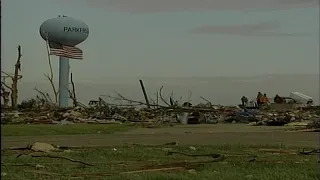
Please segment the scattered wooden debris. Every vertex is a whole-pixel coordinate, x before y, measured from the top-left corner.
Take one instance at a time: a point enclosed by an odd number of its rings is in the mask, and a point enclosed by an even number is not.
[[[79,160],[75,160],[64,156],[57,156],[49,154],[38,155],[34,154],[28,154],[32,157],[40,158],[42,157],[51,158],[62,159],[77,163],[78,163],[88,166],[95,166],[93,165]]]
[[[63,176],[63,174],[56,173],[44,171],[34,170],[23,170],[26,172],[38,174],[52,176]]]
[[[305,155],[309,155],[320,154],[320,149],[315,149],[310,151],[306,151],[303,149],[304,150],[300,152],[300,154]]]
[[[61,124],[63,125],[77,123],[95,123],[99,124],[114,123],[134,123],[147,124],[146,126],[150,128],[159,126],[159,124],[169,124],[171,125],[179,123],[184,124],[193,124],[206,123],[210,124],[223,123],[247,123],[253,126],[265,125],[272,126],[281,126],[285,125],[292,126],[297,126],[309,128],[317,128],[319,125],[319,115],[316,109],[312,107],[295,110],[279,110],[269,109],[265,107],[260,109],[244,109],[237,106],[228,106],[214,105],[210,102],[206,104],[201,103],[194,106],[187,100],[186,102],[174,100],[173,92],[169,98],[171,102],[167,102],[168,98],[164,98],[162,92],[163,87],[160,88],[156,102],[147,96],[142,80],[140,81],[143,91],[145,102],[130,99],[119,93],[116,93],[116,96],[106,96],[109,98],[107,102],[100,96],[97,102],[93,100],[89,102],[89,105],[85,105],[77,101],[75,92],[70,92],[75,107],[71,108],[58,108],[55,101],[54,103],[47,94],[37,90],[42,96],[21,103],[18,108],[19,112],[6,111],[2,112],[3,116],[1,119],[3,124],[9,123],[14,124],[28,124],[32,123],[53,124]],[[159,102],[158,98],[163,102],[161,106]],[[51,76],[47,75],[48,79],[50,80]]]
[[[27,155],[32,157],[39,158],[43,157],[48,158],[62,159],[70,161],[75,163],[79,163],[88,166],[92,166],[94,165],[78,160],[77,160],[63,156],[59,156],[51,154],[50,153],[50,152],[55,151],[61,151],[61,149],[57,148],[52,145],[45,143],[37,142],[32,145],[28,145],[27,147],[21,148],[14,147],[3,150],[1,151],[10,150],[30,150],[29,152],[25,153],[26,152],[20,153],[17,155],[17,159],[18,158],[23,155]],[[63,152],[63,149],[62,150]]]
[[[195,157],[207,157],[218,158],[223,155],[215,153],[205,154],[192,154],[183,152],[175,151],[168,151],[168,155],[178,154],[186,156]]]
[[[310,129],[304,129],[294,130],[294,132],[320,132],[320,128],[312,129],[314,128]]]
[[[185,167],[171,167],[167,168],[163,168],[145,169],[130,171],[128,171],[116,173],[101,172],[87,173],[83,173],[65,174],[55,173],[51,172],[34,170],[25,170],[25,172],[34,173],[44,175],[54,176],[58,176],[77,177],[99,177],[116,175],[127,174],[146,173],[150,172],[154,172],[173,171],[181,171],[186,170]]]
[[[261,148],[260,150],[259,148],[259,151],[264,152],[270,153],[283,154],[287,154],[296,155],[297,153],[297,151],[291,150],[274,149],[265,149]]]
[[[175,151],[168,151],[168,155],[178,154],[191,157],[211,157],[215,159],[215,161],[218,161],[223,160],[228,157],[247,157],[250,159],[247,161],[252,162],[254,162],[256,160],[257,156],[255,155],[242,155],[242,154],[240,155],[236,154],[238,155],[223,155],[215,153],[203,154],[192,154],[183,152]],[[211,162],[210,160],[209,162]]]

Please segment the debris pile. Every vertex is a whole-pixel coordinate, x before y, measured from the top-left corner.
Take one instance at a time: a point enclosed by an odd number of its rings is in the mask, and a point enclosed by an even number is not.
[[[130,105],[125,106],[113,105],[108,104],[99,97],[99,101],[90,101],[89,106],[82,105],[74,108],[65,109],[61,109],[54,106],[44,105],[36,106],[31,104],[35,102],[24,103],[18,111],[9,111],[4,110],[1,114],[1,124],[62,124],[87,123],[97,123],[101,124],[114,123],[148,123],[155,124],[159,123],[184,124],[193,124],[240,123],[246,123],[255,126],[261,125],[274,126],[281,126],[286,124],[296,126],[304,126],[318,128],[320,127],[319,114],[319,107],[312,107],[288,110],[274,110],[267,107],[251,109],[241,108],[237,106],[223,106],[213,105],[210,103],[193,106],[190,103],[186,106],[179,106],[175,104],[172,106],[154,106],[150,108],[146,108]]]
[[[258,110],[252,110],[248,109],[240,110],[234,113],[229,117],[225,120],[226,122],[239,123],[249,123],[249,125],[260,125],[277,126],[281,126],[286,124],[296,126],[307,126],[308,124],[312,124],[318,122],[319,124],[319,118],[320,116],[314,110],[305,108],[307,109],[295,110],[287,110],[283,111],[277,110],[278,111],[272,110],[262,110],[264,109]]]

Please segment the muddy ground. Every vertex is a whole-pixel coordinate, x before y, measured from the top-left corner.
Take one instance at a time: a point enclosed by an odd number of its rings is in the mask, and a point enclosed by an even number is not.
[[[1,148],[16,147],[23,147],[30,143],[39,142],[44,142],[64,146],[108,146],[123,145],[127,143],[156,144],[160,144],[177,141],[181,144],[215,145],[224,144],[260,144],[278,145],[283,144],[289,146],[295,146],[316,147],[319,143],[319,133],[313,132],[296,132],[288,131],[289,127],[251,126],[239,124],[217,124],[213,125],[181,125],[172,127],[160,128],[142,128],[131,130],[127,132],[119,132],[114,134],[76,135],[35,136],[6,137],[6,136],[1,137]]]

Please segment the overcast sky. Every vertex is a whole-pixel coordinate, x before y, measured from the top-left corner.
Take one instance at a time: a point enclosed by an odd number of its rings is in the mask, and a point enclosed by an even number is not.
[[[84,51],[84,61],[71,60],[71,69],[78,81],[100,79],[120,76],[129,77],[152,76],[160,77],[219,76],[252,76],[266,74],[292,74],[319,73],[319,9],[317,0],[153,0],[2,0],[2,69],[8,72],[13,71],[13,66],[17,56],[16,48],[19,43],[22,47],[22,71],[25,81],[41,81],[45,79],[43,74],[48,72],[48,66],[45,47],[45,43],[39,35],[39,26],[46,20],[62,14],[82,20],[87,23],[90,28],[90,34],[87,40],[78,46]],[[58,57],[53,57],[54,70],[58,73]]]

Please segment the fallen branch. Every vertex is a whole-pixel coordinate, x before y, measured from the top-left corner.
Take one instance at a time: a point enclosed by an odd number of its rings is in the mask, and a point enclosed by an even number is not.
[[[317,128],[313,129],[302,129],[294,130],[294,132],[320,132],[320,128]]]
[[[23,170],[26,172],[38,174],[44,175],[57,176],[63,176],[63,174],[56,173],[44,171],[32,170]]]
[[[167,113],[172,112],[182,112],[180,111],[187,112],[196,112],[194,111],[203,112],[217,112],[219,111],[213,108],[209,108],[193,107],[194,108],[188,107],[162,107],[154,110],[155,111],[159,110],[161,111],[165,109]]]
[[[102,172],[94,173],[80,173],[70,175],[73,177],[86,176],[109,176],[114,175],[129,174],[142,173],[153,172],[170,171],[184,170],[187,168],[183,167],[169,167],[165,168],[160,168],[146,169],[130,171],[115,173],[106,173]]]
[[[146,103],[139,101],[129,99],[125,97],[119,93],[116,93],[118,97],[108,96],[109,98],[120,101],[126,101],[130,103],[130,104],[135,103],[136,106],[143,105],[147,105]],[[165,108],[167,107],[159,105],[153,104],[149,104],[150,106],[157,107]],[[135,105],[130,105],[133,106]]]
[[[259,151],[272,153],[287,154],[297,154],[297,152],[292,150],[288,150],[274,149],[259,149]]]
[[[160,99],[168,106],[172,106],[163,98],[162,91],[163,87],[162,85],[159,91],[159,93]]]
[[[303,149],[300,153],[300,154],[305,155],[311,155],[316,154],[320,154],[320,149],[315,149],[310,151],[306,151]]]
[[[45,171],[31,170],[25,170],[25,172],[27,172],[39,174],[44,175],[58,176],[62,176],[81,177],[97,177],[108,176],[117,175],[128,174],[143,173],[152,172],[171,171],[184,170],[187,168],[183,167],[169,167],[165,168],[161,168],[145,169],[140,170],[128,171],[116,173],[101,172],[87,173],[82,173],[66,174],[62,174],[50,172]]]
[[[212,105],[212,103],[208,100],[202,96],[200,96],[200,98],[207,102],[209,104],[210,104],[211,107]]]
[[[164,145],[179,145],[179,142],[175,141],[176,142],[171,142],[163,144]]]
[[[37,164],[22,163],[20,164],[7,163],[1,162],[1,165],[4,166],[24,166],[33,167],[37,167]]]
[[[4,149],[0,150],[2,151],[11,150],[15,151],[13,150],[29,150],[32,148],[29,146],[25,146],[27,147],[12,147]]]
[[[218,158],[223,155],[214,153],[204,154],[191,154],[183,152],[175,151],[170,151],[169,150],[168,155],[178,154],[191,157],[207,157]]]
[[[166,171],[177,170],[185,170],[185,168],[183,167],[168,167],[170,168],[165,168],[149,169],[141,170],[131,171],[119,173],[122,174],[130,174],[137,173],[152,172]]]
[[[75,160],[67,157],[61,156],[56,156],[48,154],[41,155],[29,154],[31,157],[37,157],[35,158],[40,157],[44,157],[51,158],[62,159],[77,163],[78,163],[89,166],[95,166],[93,165],[79,160]],[[21,155],[20,156],[18,155],[17,157],[20,157]]]
[[[211,157],[215,159],[221,160],[226,158],[227,157],[250,157],[249,162],[254,162],[256,160],[257,156],[253,155],[223,155],[215,153],[203,154],[191,154],[183,152],[175,151],[170,151],[169,150],[168,155],[178,154],[191,157]]]

